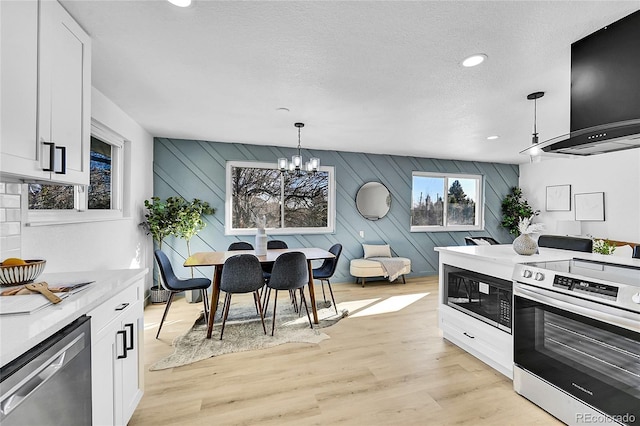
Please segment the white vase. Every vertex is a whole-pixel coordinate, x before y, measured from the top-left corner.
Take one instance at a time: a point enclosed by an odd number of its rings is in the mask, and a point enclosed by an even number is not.
[[[538,246],[535,240],[528,234],[522,234],[513,241],[513,248],[515,252],[521,255],[531,255],[537,252]]]
[[[264,228],[258,228],[257,233],[255,237],[255,255],[260,256],[266,255],[267,251],[267,236]]]

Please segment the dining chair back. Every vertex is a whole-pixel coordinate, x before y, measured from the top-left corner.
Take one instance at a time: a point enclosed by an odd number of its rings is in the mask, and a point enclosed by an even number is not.
[[[192,290],[198,290],[201,292],[204,306],[204,317],[206,322],[209,314],[209,307],[207,293],[207,289],[211,284],[211,280],[206,278],[196,278],[180,279],[175,274],[169,259],[165,253],[158,249],[154,253],[158,265],[163,286],[168,290],[170,290],[170,294],[156,335],[156,339],[158,338],[164,321],[170,308],[171,304],[176,293]]]
[[[248,242],[240,241],[236,241],[238,242],[234,242],[229,245],[227,251],[246,250],[253,250],[254,248],[252,244]]]
[[[294,292],[299,289],[301,300],[298,310],[299,313],[303,303],[304,304],[311,328],[313,328],[303,289],[309,282],[309,271],[306,256],[301,252],[290,252],[284,253],[277,257],[274,263],[270,279],[267,284],[267,289],[268,293],[266,299],[265,308],[268,306],[271,290],[275,290],[273,309],[272,330],[272,335],[274,335],[276,315],[277,295],[279,290],[285,290]]]
[[[538,246],[543,247],[561,249],[584,252],[592,252],[593,242],[590,238],[583,238],[555,235],[541,235],[538,239]]]
[[[287,249],[288,247],[287,243],[285,241],[279,240],[269,240],[267,243],[267,249]]]
[[[640,244],[636,244],[638,245],[635,245],[632,255],[633,258],[636,258],[640,259]]]
[[[321,282],[324,301],[326,302],[326,297],[324,287],[324,282],[326,281],[329,289],[331,298],[336,314],[338,313],[336,304],[330,281],[330,279],[335,272],[342,250],[342,244],[337,243],[330,247],[328,251],[334,255],[334,258],[326,259],[323,262],[321,266],[312,270],[314,279],[319,279]]]
[[[260,301],[259,291],[264,285],[262,270],[260,263],[257,257],[251,254],[240,254],[228,258],[225,262],[222,271],[220,283],[220,290],[225,292],[225,297],[223,305],[223,316],[220,339],[222,339],[223,334],[230,307],[232,294],[245,293],[253,293],[254,302],[257,312],[260,316],[262,323],[264,333],[266,334],[266,330],[263,311]]]

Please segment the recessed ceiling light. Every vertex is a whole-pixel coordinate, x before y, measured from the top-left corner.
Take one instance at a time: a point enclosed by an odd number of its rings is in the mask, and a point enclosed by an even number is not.
[[[181,7],[187,7],[191,5],[191,0],[167,0],[171,3],[176,6]]]
[[[495,140],[499,138],[499,136],[497,135],[491,135],[493,136],[489,136],[488,135],[487,140]]]
[[[475,54],[471,56],[470,56],[463,60],[462,65],[465,67],[473,67],[478,65],[482,63],[486,58],[487,60],[487,55],[485,54]]]

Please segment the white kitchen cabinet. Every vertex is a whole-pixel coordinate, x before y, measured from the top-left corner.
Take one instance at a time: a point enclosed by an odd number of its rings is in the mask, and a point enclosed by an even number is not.
[[[1,31],[1,53],[2,71],[0,92],[2,107],[0,142],[2,174],[21,178],[72,184],[89,184],[90,118],[90,93],[91,39],[58,2],[53,0],[34,1],[0,1]]]
[[[92,318],[92,369],[93,425],[126,425],[130,419],[143,394],[142,346],[143,342],[143,281],[141,280],[88,313]]]

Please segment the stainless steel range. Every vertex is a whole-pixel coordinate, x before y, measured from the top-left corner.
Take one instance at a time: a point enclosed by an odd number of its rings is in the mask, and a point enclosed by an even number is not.
[[[514,268],[514,389],[564,422],[571,425],[606,424],[640,425],[640,267],[575,258],[571,260],[520,264]]]

